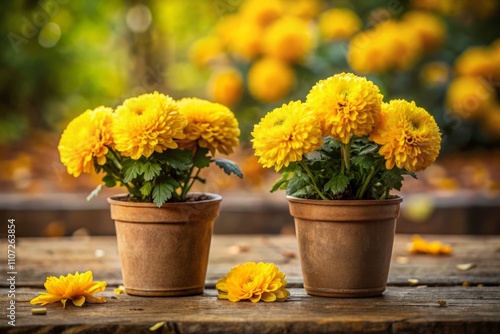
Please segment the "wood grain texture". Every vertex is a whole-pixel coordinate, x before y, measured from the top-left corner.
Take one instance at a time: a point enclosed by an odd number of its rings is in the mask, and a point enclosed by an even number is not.
[[[80,308],[69,304],[65,310],[60,303],[47,305],[47,314],[43,316],[32,316],[29,300],[37,295],[37,289],[24,288],[17,290],[17,320],[16,327],[7,326],[6,321],[0,324],[0,331],[7,333],[149,333],[148,328],[161,321],[166,323],[157,333],[357,333],[361,332],[372,333],[498,333],[500,329],[500,287],[437,287],[433,288],[391,287],[380,297],[370,298],[348,299],[314,297],[306,295],[303,289],[291,288],[291,296],[286,302],[264,303],[239,302],[234,303],[217,299],[217,292],[210,288],[200,296],[167,298],[135,297],[124,294],[115,296],[109,287],[103,294],[107,299],[107,304],[86,304]],[[443,307],[438,304],[440,298],[448,303]],[[2,306],[6,290],[2,289]]]

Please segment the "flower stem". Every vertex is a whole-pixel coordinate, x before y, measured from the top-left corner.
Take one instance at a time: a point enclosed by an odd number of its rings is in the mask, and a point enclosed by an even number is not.
[[[362,199],[365,193],[367,188],[371,181],[371,180],[373,177],[378,171],[381,165],[381,162],[383,161],[379,161],[365,179],[363,183],[361,188],[358,191],[356,197],[358,199]]]
[[[341,167],[341,173],[344,174],[345,172],[349,173],[350,169],[350,153],[351,141],[348,142],[350,143],[344,144],[345,143],[340,143],[341,147],[341,154],[343,162],[342,166]],[[345,165],[345,170],[344,168]]]
[[[304,169],[307,173],[312,182],[313,186],[320,197],[324,200],[328,200],[320,190],[317,185],[316,182],[316,181],[311,171],[310,170],[304,162],[305,161],[299,161],[300,164]]]

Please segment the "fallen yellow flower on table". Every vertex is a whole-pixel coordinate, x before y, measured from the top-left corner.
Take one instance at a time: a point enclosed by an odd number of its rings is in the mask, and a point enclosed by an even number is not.
[[[30,304],[41,304],[42,306],[51,303],[58,302],[62,302],[64,308],[68,299],[72,300],[74,305],[80,307],[87,301],[89,303],[105,303],[106,301],[104,297],[95,297],[94,294],[104,291],[107,283],[102,281],[93,282],[93,276],[92,271],[88,271],[80,275],[77,271],[75,275],[69,274],[66,276],[61,276],[58,278],[54,276],[48,277],[44,285],[47,291],[48,292],[40,292],[40,296],[35,298],[30,301]]]
[[[261,263],[249,262],[247,263],[238,265],[232,268],[230,272],[222,278],[216,284],[216,288],[219,292],[218,299],[227,299],[233,302],[249,299],[252,303],[262,300],[266,302],[280,301],[284,301],[291,295],[286,289],[287,282],[285,279],[285,274],[279,271],[278,267],[271,263]]]
[[[412,239],[412,243],[411,243],[409,248],[410,252],[414,254],[418,253],[422,254],[441,255],[447,255],[451,254],[453,250],[451,246],[437,241],[428,242],[418,235],[414,235]]]

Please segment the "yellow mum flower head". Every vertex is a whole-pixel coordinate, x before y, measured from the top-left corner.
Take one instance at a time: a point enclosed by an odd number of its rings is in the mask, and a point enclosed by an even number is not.
[[[486,80],[480,77],[459,77],[450,84],[446,96],[446,104],[450,112],[464,119],[475,119],[484,113],[484,111],[491,107],[496,102],[496,95],[495,91]]]
[[[99,107],[93,110],[88,110],[72,120],[62,134],[58,147],[61,161],[67,168],[68,173],[77,178],[82,172],[87,173],[91,173],[94,169],[94,157],[99,165],[103,165],[106,161],[106,155],[108,152],[108,146],[113,145],[113,140],[111,132],[113,109],[104,107]]]
[[[194,149],[197,146],[207,148],[214,154],[216,150],[219,152],[227,155],[233,152],[233,148],[239,145],[238,137],[240,133],[238,122],[231,110],[223,105],[196,98],[185,98],[178,101],[178,105],[181,112],[187,119],[188,123],[184,130],[185,134],[185,139],[178,141],[180,148]]]
[[[286,0],[285,5],[289,14],[300,18],[304,20],[311,20],[317,17],[320,12],[322,8],[322,4],[320,0]]]
[[[69,274],[66,276],[61,276],[58,278],[54,276],[48,277],[44,285],[47,292],[40,292],[39,296],[31,300],[29,304],[39,304],[44,305],[60,301],[65,309],[67,299],[71,299],[74,305],[80,307],[86,302],[91,303],[105,303],[106,301],[104,297],[95,297],[94,294],[104,291],[107,283],[101,281],[93,282],[93,276],[91,271],[88,271],[80,275],[77,271],[75,275]]]
[[[286,16],[275,22],[265,30],[263,38],[263,53],[267,55],[287,62],[294,63],[302,62],[313,46],[313,41],[312,34],[307,24],[304,20],[291,16]]]
[[[341,73],[320,81],[312,88],[307,96],[307,104],[311,107],[317,118],[321,120],[321,127],[323,136],[331,136],[345,144],[349,142],[351,135],[360,137],[369,134],[372,130],[378,118],[380,111],[382,100],[382,96],[378,87],[366,78],[357,76],[351,73]]]
[[[229,107],[236,105],[241,100],[243,93],[243,89],[244,89],[242,76],[238,70],[234,68],[224,68],[224,69],[214,72],[209,80],[209,84],[207,85],[208,93],[213,101],[220,103]]]
[[[295,75],[291,67],[279,60],[271,58],[263,58],[253,64],[248,73],[248,86],[250,94],[256,99],[262,102],[274,102],[283,99],[292,89],[295,83]]]
[[[187,119],[180,113],[177,105],[171,97],[156,92],[149,94],[145,94],[125,100],[123,104],[116,109],[113,127],[113,135],[115,143],[115,148],[124,156],[128,156],[135,160],[139,159],[142,156],[148,157],[154,152],[162,152],[167,149],[176,149],[178,146],[175,140],[186,138],[183,131],[187,124]]]
[[[403,16],[403,21],[409,24],[411,28],[415,30],[421,42],[424,51],[428,53],[434,51],[443,44],[446,34],[446,30],[444,24],[437,16],[430,13],[431,12],[417,11],[414,10],[407,13]]]
[[[303,154],[311,152],[322,145],[321,132],[319,128],[319,122],[311,111],[306,106],[299,101],[295,101],[275,109],[269,113],[255,126],[252,133],[253,139],[252,139],[255,155],[259,157],[259,162],[265,167],[270,168],[274,166],[277,172],[284,166],[288,166],[290,162],[302,161]]]
[[[262,300],[266,302],[284,301],[288,298],[290,294],[286,289],[287,282],[284,273],[280,272],[278,267],[271,263],[261,263],[250,262],[233,267],[230,272],[216,283],[216,288],[219,292],[218,299],[227,299],[233,302],[237,302],[241,300],[249,300],[254,303]]]
[[[347,39],[351,37],[362,28],[362,21],[356,13],[347,8],[333,8],[322,13],[319,19],[319,30],[322,36],[326,39]]]
[[[247,0],[243,2],[240,8],[240,12],[242,15],[244,20],[246,20],[257,23],[260,27],[265,27],[270,24],[283,15],[285,8],[284,4],[282,0],[268,0],[264,1],[260,0]]]
[[[376,143],[382,146],[378,152],[386,159],[386,168],[391,169],[395,166],[414,172],[423,170],[431,165],[435,160],[439,153],[441,145],[441,135],[438,127],[433,117],[425,109],[417,107],[414,102],[410,102],[403,100],[393,100],[388,103],[383,104],[380,120],[369,138]]]

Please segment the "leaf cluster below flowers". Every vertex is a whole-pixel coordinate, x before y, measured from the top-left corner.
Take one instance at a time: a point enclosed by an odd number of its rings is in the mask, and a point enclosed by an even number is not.
[[[416,178],[416,174],[397,167],[388,170],[385,166],[385,159],[378,152],[380,148],[377,144],[369,141],[367,137],[356,138],[349,143],[345,151],[350,153],[346,160],[342,158],[342,143],[328,136],[319,150],[304,155],[304,160],[297,162],[291,162],[287,167],[283,167],[280,171],[282,175],[270,191],[285,190],[288,196],[311,199],[349,200],[360,199],[385,199],[390,197],[390,190],[401,190],[405,174]]]

